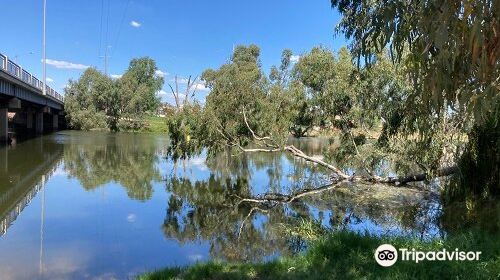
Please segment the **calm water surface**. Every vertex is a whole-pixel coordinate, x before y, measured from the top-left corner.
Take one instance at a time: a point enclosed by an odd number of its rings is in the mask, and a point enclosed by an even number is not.
[[[166,157],[169,137],[153,135],[90,133],[65,131],[26,141],[11,147],[0,147],[0,279],[126,279],[145,271],[173,265],[183,265],[213,259],[255,261],[296,253],[304,249],[307,242],[294,235],[292,229],[305,221],[312,221],[328,231],[342,228],[379,234],[383,233],[418,236],[424,238],[442,235],[443,231],[435,218],[440,205],[434,196],[407,188],[390,189],[386,187],[342,186],[337,189],[301,199],[289,204],[263,203],[257,207],[239,202],[244,198],[254,198],[265,192],[291,193],[306,188],[325,184],[327,177],[320,169],[284,154],[221,155],[207,161],[204,154],[191,159],[174,163]],[[309,154],[320,155],[325,142],[320,139],[306,139],[294,142]]]

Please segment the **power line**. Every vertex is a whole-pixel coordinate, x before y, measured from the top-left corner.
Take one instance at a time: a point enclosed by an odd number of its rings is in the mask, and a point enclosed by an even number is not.
[[[100,60],[101,55],[102,39],[103,27],[103,23],[104,5],[104,0],[101,0],[101,7],[100,24],[99,40],[98,53],[98,57]]]
[[[108,40],[109,26],[110,8],[110,0],[108,0],[107,6],[107,13],[106,26],[105,45],[105,56],[104,60],[105,64],[105,75],[108,75],[108,52],[109,44]]]
[[[128,11],[129,5],[131,1],[132,0],[128,0],[123,13],[122,16],[119,27],[117,35],[114,42],[112,51],[111,56],[113,56],[118,44],[118,41],[120,37],[122,28],[124,23],[125,18]]]

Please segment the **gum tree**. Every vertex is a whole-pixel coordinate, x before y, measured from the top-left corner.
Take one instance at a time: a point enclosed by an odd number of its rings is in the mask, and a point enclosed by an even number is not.
[[[438,127],[452,116],[458,116],[461,120],[457,122],[457,128],[468,135],[468,144],[461,158],[461,191],[483,196],[498,195],[500,190],[500,128],[498,123],[500,111],[499,93],[500,85],[500,25],[499,20],[500,2],[493,0],[447,0],[443,1],[431,0],[421,1],[413,0],[397,1],[331,0],[332,6],[338,9],[343,17],[337,28],[353,41],[350,47],[359,60],[363,59],[367,65],[373,62],[374,54],[387,47],[390,51],[393,62],[405,64],[409,73],[408,78],[414,89],[405,101],[405,106],[393,114],[385,129],[391,132],[388,137],[399,134],[410,136],[417,134],[428,143],[432,143],[437,137]],[[422,149],[426,149],[428,145],[422,145]]]
[[[265,77],[260,67],[259,59],[260,49],[256,46],[252,45],[247,47],[241,45],[236,48],[230,61],[219,68],[206,70],[201,76],[211,91],[207,97],[205,106],[201,109],[190,113],[186,110],[174,117],[179,125],[170,127],[172,141],[171,150],[184,157],[188,157],[206,147],[211,155],[226,150],[243,153],[266,152],[287,152],[306,161],[315,163],[330,171],[333,182],[348,181],[360,181],[371,183],[399,184],[427,179],[429,174],[425,173],[398,177],[380,177],[370,172],[366,175],[349,174],[343,169],[330,162],[308,155],[293,145],[288,143],[289,129],[293,121],[289,114],[290,108],[276,92],[270,89],[269,82]],[[336,115],[349,115],[351,106],[344,106],[345,110],[336,110],[339,106],[335,98],[343,94],[348,96],[354,104],[356,96],[349,87],[349,82],[339,85],[331,85],[331,92],[327,85],[333,82],[333,77],[322,81],[324,77],[339,75],[343,77],[348,74],[336,70],[334,62],[320,68],[327,74],[318,78],[304,79],[309,83],[305,86],[316,87],[317,91],[324,93],[323,87],[326,86],[329,97],[325,97],[325,104],[329,99],[334,107],[326,107],[322,109],[324,117],[332,118]],[[439,176],[448,175],[453,172],[455,168],[444,168],[436,171],[434,175]],[[350,59],[341,56],[339,69],[348,68],[342,66]],[[311,68],[318,67],[314,62]],[[312,74],[319,72],[311,69]]]

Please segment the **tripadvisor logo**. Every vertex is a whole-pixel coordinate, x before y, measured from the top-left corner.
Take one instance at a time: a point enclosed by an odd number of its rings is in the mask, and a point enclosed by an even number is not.
[[[397,260],[398,256],[398,254],[396,248],[389,244],[384,244],[379,246],[375,252],[375,259],[379,265],[386,267],[392,266]]]
[[[406,248],[400,248],[398,255],[398,250],[393,246],[389,244],[382,244],[376,250],[374,256],[377,263],[382,266],[387,267],[394,265],[398,259],[399,256],[400,261],[411,261],[418,263],[422,261],[478,261],[481,253],[480,251],[471,251],[467,252],[456,249],[451,251],[450,250],[444,249],[437,251],[427,251],[427,252],[415,250],[414,247],[410,250]]]

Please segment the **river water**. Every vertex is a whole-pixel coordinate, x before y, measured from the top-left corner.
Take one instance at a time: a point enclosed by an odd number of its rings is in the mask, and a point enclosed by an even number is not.
[[[122,279],[132,277],[142,272],[174,265],[178,266],[211,259],[250,261],[261,261],[281,255],[290,255],[302,251],[307,245],[307,239],[295,233],[310,224],[308,235],[331,230],[345,229],[376,234],[408,235],[423,238],[439,237],[445,234],[437,217],[440,210],[439,199],[431,192],[424,192],[409,188],[396,188],[383,186],[343,185],[332,190],[305,196],[290,203],[266,203],[250,204],[241,201],[269,192],[291,194],[327,184],[328,174],[316,166],[305,163],[286,154],[223,154],[207,161],[204,153],[188,160],[173,162],[165,156],[170,141],[167,136],[119,133],[96,133],[64,131],[25,141],[9,147],[0,147],[0,279]],[[303,139],[294,143],[307,153],[319,156],[327,141],[320,139]]]

